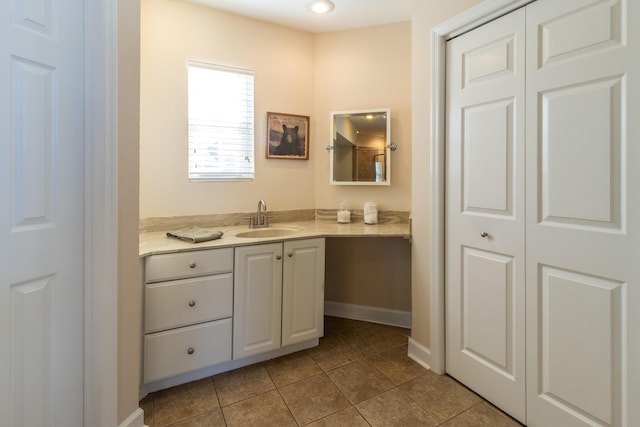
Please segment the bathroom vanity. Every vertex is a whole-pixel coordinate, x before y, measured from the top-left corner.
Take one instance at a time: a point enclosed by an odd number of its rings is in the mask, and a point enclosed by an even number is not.
[[[220,227],[224,234],[222,239],[195,244],[168,238],[164,232],[142,233],[140,237],[140,253],[144,269],[144,314],[143,391],[150,392],[316,346],[323,333],[325,264],[325,238],[334,236],[409,237],[409,225],[395,223],[366,226],[360,223],[338,224],[328,221],[303,221],[287,224],[278,224],[262,230],[248,231],[246,227]]]

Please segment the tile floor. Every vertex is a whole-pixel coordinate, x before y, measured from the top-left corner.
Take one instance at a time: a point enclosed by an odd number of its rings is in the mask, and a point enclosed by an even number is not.
[[[262,363],[150,394],[140,402],[145,414],[145,422],[149,427],[260,426],[444,426],[475,426],[508,427],[521,425],[448,376],[441,376],[424,369],[406,356],[409,330],[334,317],[325,317],[325,336],[318,347]]]

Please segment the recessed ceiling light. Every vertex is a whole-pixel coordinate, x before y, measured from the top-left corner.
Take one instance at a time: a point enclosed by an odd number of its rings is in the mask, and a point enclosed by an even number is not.
[[[333,10],[335,6],[333,2],[329,0],[314,0],[308,4],[308,8],[313,12],[318,14],[322,14],[327,13]]]

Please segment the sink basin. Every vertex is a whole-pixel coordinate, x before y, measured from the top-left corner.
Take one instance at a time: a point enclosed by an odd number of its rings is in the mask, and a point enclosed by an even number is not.
[[[236,234],[237,237],[246,238],[261,238],[280,237],[290,235],[300,231],[295,229],[281,228],[266,228],[264,229],[258,229],[242,232]]]

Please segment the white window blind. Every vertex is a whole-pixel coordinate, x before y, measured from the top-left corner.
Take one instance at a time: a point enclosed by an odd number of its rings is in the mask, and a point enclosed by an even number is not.
[[[189,163],[188,174],[190,180],[241,180],[254,178],[254,77],[252,71],[234,69],[199,63],[188,62],[188,135]]]

